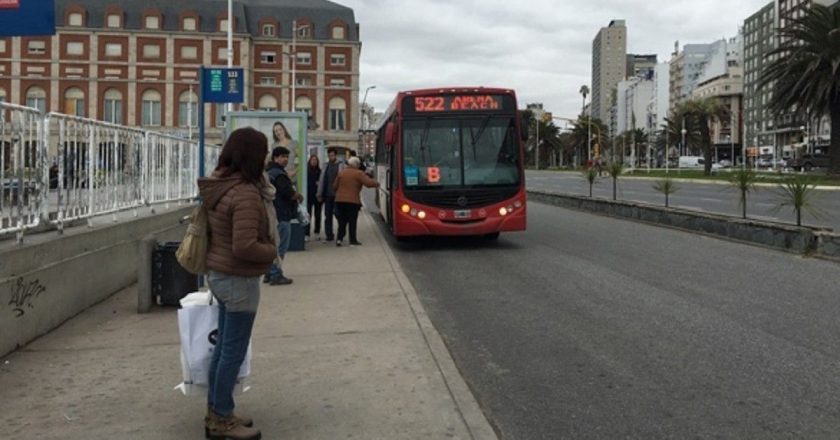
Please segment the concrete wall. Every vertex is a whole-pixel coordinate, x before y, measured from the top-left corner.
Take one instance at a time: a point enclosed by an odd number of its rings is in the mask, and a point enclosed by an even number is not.
[[[636,203],[534,191],[528,191],[529,200],[617,217],[627,218],[660,225],[708,234],[731,240],[751,243],[796,253],[816,255],[840,260],[840,235],[818,229],[725,216]]]
[[[0,249],[0,357],[50,331],[75,315],[137,281],[138,249],[140,239],[152,233],[162,241],[180,241],[186,228],[177,222],[193,208],[187,205],[161,214],[132,219],[92,228],[85,227],[69,229],[62,235],[54,234],[36,239],[33,235],[26,244],[18,246],[5,246]]]

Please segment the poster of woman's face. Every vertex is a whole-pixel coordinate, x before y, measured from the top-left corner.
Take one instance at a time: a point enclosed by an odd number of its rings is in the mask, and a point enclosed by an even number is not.
[[[289,164],[286,169],[290,172],[293,168],[298,171],[298,178],[303,175],[306,164],[306,113],[292,113],[260,112],[253,111],[249,112],[238,112],[230,114],[231,124],[230,132],[241,127],[253,127],[262,132],[268,139],[269,161],[271,157],[270,151],[277,147],[284,147],[289,150]]]
[[[306,113],[284,113],[249,111],[232,113],[230,117],[231,123],[230,131],[243,127],[250,126],[255,128],[265,134],[269,143],[269,155],[266,160],[271,160],[271,151],[276,147],[282,146],[290,151],[289,160],[287,171],[297,170],[297,175],[295,179],[301,187],[305,180],[306,156]]]

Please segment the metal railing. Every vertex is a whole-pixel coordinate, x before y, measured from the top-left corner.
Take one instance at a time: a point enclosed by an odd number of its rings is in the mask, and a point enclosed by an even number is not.
[[[0,181],[2,188],[0,199],[0,236],[16,232],[18,241],[22,241],[24,231],[50,226],[62,231],[68,222],[108,215],[118,218],[116,213],[133,210],[135,217],[141,208],[148,207],[153,211],[156,205],[187,201],[197,197],[198,157],[198,142],[162,133],[56,113],[43,114],[36,109],[0,102]],[[216,167],[220,146],[205,146],[207,170]]]

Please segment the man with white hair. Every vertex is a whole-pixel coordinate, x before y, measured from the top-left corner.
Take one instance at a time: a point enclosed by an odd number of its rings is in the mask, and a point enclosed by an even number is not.
[[[357,246],[362,244],[356,238],[358,214],[361,207],[361,199],[360,194],[363,187],[376,188],[380,184],[368,176],[360,169],[361,163],[359,157],[350,157],[348,161],[348,167],[341,171],[334,182],[336,209],[336,216],[338,220],[338,229],[336,245],[340,247],[349,225],[349,237],[351,246]]]

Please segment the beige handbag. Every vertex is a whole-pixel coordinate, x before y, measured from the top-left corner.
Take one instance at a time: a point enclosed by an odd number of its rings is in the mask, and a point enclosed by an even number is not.
[[[195,208],[190,216],[190,222],[183,240],[178,248],[176,252],[176,258],[180,265],[189,272],[193,274],[200,275],[206,274],[207,270],[206,260],[209,237],[209,232],[207,211],[202,202]]]

